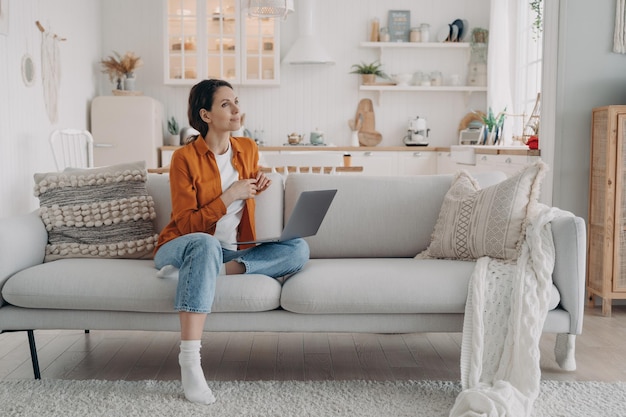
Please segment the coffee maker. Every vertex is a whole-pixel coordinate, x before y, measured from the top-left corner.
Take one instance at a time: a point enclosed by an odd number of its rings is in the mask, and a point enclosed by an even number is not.
[[[429,144],[427,142],[430,130],[427,126],[427,120],[418,116],[414,119],[410,119],[408,127],[408,133],[403,142],[408,145],[415,144]]]

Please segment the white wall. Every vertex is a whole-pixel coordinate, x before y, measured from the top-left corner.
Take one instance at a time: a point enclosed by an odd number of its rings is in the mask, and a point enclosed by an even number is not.
[[[556,137],[554,153],[554,173],[553,204],[557,206],[571,211],[586,218],[588,209],[589,157],[591,138],[591,112],[594,107],[617,104],[626,104],[626,55],[612,53],[615,12],[615,1],[596,1],[592,0],[576,1],[561,0],[560,8],[556,114]]]
[[[52,129],[66,127],[86,128],[88,124],[88,108],[91,98],[95,95],[99,69],[96,63],[101,57],[100,45],[101,41],[100,18],[100,0],[9,0],[9,35],[0,35],[0,176],[0,217],[23,212],[37,207],[38,202],[33,195],[33,173],[53,170],[55,168],[48,142],[48,137]],[[59,113],[58,122],[53,124],[49,121],[44,105],[41,75],[41,34],[35,24],[36,19],[45,27],[68,40],[60,44],[61,74],[58,105]],[[21,76],[21,58],[28,52],[35,60],[36,82],[32,87],[26,87]]]

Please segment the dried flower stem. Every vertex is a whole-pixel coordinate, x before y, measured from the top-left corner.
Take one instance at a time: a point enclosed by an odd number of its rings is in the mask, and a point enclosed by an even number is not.
[[[117,52],[114,51],[113,54],[102,60],[101,61],[103,68],[102,72],[108,74],[111,82],[117,79],[121,79],[123,76],[130,77],[132,76],[134,70],[143,65],[141,58],[137,56],[132,52],[127,52],[122,56]]]

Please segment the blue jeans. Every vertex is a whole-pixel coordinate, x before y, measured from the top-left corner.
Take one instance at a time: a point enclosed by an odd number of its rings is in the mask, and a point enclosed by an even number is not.
[[[276,278],[297,272],[302,268],[309,258],[309,246],[303,239],[295,239],[278,243],[266,243],[244,250],[234,251],[223,249],[215,237],[206,233],[191,233],[174,239],[162,245],[154,256],[155,268],[160,269],[167,265],[171,265],[179,269],[179,276],[175,300],[175,310],[187,312],[210,313],[215,293],[216,280],[223,263],[233,260],[244,265],[246,274],[263,274]]]

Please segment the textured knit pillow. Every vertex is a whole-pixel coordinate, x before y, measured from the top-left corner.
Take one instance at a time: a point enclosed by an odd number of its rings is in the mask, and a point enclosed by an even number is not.
[[[544,163],[540,161],[527,167],[515,175],[495,185],[481,190],[476,181],[465,171],[458,173],[444,199],[429,247],[418,257],[427,257],[472,260],[485,256],[502,259],[517,259],[520,245],[524,235],[529,205],[537,202],[540,186],[546,167]]]
[[[97,168],[83,169],[68,169],[62,172],[48,173],[38,173],[34,175],[35,185],[34,192],[40,201],[40,215],[48,232],[48,243],[46,248],[45,261],[67,258],[88,257],[113,258],[151,258],[157,238],[153,221],[156,216],[153,199],[148,193],[146,185],[147,175],[144,161]]]

